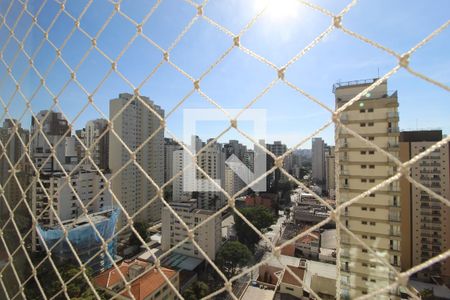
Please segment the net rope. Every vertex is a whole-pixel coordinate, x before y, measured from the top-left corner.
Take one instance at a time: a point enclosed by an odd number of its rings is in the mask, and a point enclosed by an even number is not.
[[[231,210],[247,224],[268,245],[273,256],[280,261],[281,249],[331,222],[337,225],[337,269],[340,274],[340,235],[344,232],[376,258],[388,269],[394,273],[396,278],[390,286],[363,296],[358,299],[370,299],[378,293],[403,286],[412,298],[419,299],[406,285],[410,276],[432,265],[450,257],[450,249],[404,272],[400,272],[342,223],[340,216],[344,209],[401,178],[405,178],[415,187],[437,199],[445,206],[450,207],[450,201],[409,176],[411,167],[422,158],[450,142],[450,135],[404,163],[395,156],[360,135],[341,122],[341,115],[349,107],[401,69],[445,91],[450,92],[449,86],[415,70],[408,64],[416,52],[450,26],[450,19],[406,52],[402,54],[345,27],[343,20],[346,14],[357,4],[357,0],[349,2],[337,15],[312,2],[298,0],[300,4],[315,10],[330,19],[330,25],[284,65],[279,66],[241,43],[242,38],[268,8],[268,4],[262,8],[236,34],[205,13],[208,0],[200,4],[189,0],[184,1],[196,12],[168,47],[164,48],[149,36],[143,29],[163,1],[157,0],[139,22],[121,9],[121,1],[110,1],[111,12],[95,35],[90,34],[81,20],[94,2],[89,0],[76,18],[65,8],[65,1],[42,0],[35,11],[29,9],[30,1],[22,0],[0,1],[7,8],[0,13],[0,28],[10,33],[0,49],[0,61],[6,71],[0,80],[0,88],[10,79],[15,85],[15,92],[6,100],[1,94],[2,118],[15,119],[10,137],[5,142],[0,140],[1,158],[5,160],[11,171],[4,185],[0,187],[0,196],[9,216],[0,230],[0,239],[8,258],[6,264],[0,268],[0,283],[7,299],[26,298],[24,287],[30,281],[34,279],[43,299],[54,299],[62,296],[69,299],[67,286],[81,275],[96,298],[101,299],[87,273],[87,264],[99,255],[104,254],[112,261],[112,266],[125,284],[123,290],[117,291],[113,299],[126,292],[132,299],[131,284],[107,250],[108,245],[115,237],[130,229],[138,238],[144,248],[152,253],[155,265],[140,276],[156,269],[179,299],[183,297],[163,271],[161,261],[186,242],[190,241],[223,280],[225,285],[204,298],[207,300],[226,291],[232,299],[239,299],[233,290],[233,283],[257,269],[271,258],[263,260],[228,279],[195,240],[195,231],[227,210]],[[339,202],[339,189],[336,190],[337,203],[335,208],[283,168],[283,161],[297,149],[325,130],[333,125],[382,154],[395,163],[398,171],[389,178],[344,203]],[[363,91],[337,109],[332,108],[286,78],[286,71],[333,31],[338,31],[380,50],[397,59],[397,64]],[[75,196],[82,213],[101,241],[102,248],[86,262],[82,262],[71,242],[66,240],[77,262],[79,271],[67,281],[63,279],[51,252],[64,238],[50,248],[43,242],[45,257],[39,262],[34,264],[25,245],[32,235],[33,228],[22,234],[14,217],[19,206],[24,204],[33,224],[38,224],[40,217],[46,212],[51,211],[66,237],[68,233],[52,203],[52,198],[39,175],[46,163],[53,160],[60,168],[65,180],[57,192],[67,186]],[[279,245],[275,245],[246,218],[235,206],[235,199],[246,190],[278,169],[285,176],[329,209],[330,214],[327,218]],[[281,83],[308,99],[330,114],[329,120],[282,155],[277,157],[239,126],[239,117],[272,89],[277,83]],[[39,133],[51,145],[43,131],[43,124],[52,110],[56,110],[69,120],[60,101],[63,94],[70,84],[75,84],[85,95],[85,100],[75,117],[71,119],[67,133],[71,133],[77,119],[89,108],[93,109],[102,117],[108,120],[108,129],[88,148],[78,136],[74,135],[86,154],[72,171],[66,171],[54,152],[55,148],[64,142],[64,134],[52,147],[51,153],[39,168],[35,165],[29,151],[30,143]],[[205,172],[197,163],[198,156],[229,131],[233,129],[273,159],[275,165],[235,194],[230,195]],[[201,88],[202,82],[232,51],[240,51],[273,69],[273,80],[242,108],[240,112],[233,116]],[[192,165],[227,198],[227,204],[202,222],[190,228],[164,198],[164,190]],[[186,100],[196,93],[215,108],[221,111],[231,124],[195,154],[166,126],[167,122]],[[169,58],[171,53],[185,36],[200,19],[222,32],[229,38],[229,47],[196,78]],[[134,226],[134,217],[159,198],[163,204],[187,231],[187,237],[159,257],[155,256]],[[160,187],[138,162],[137,153],[161,131],[165,132],[189,154],[191,162]],[[163,65],[168,65],[191,82],[193,86],[164,117],[141,98],[140,90]],[[114,121],[133,101],[140,101],[160,122],[160,127],[133,151],[119,136],[113,126]],[[156,190],[155,196],[133,214],[128,213],[111,188],[111,181],[130,165],[134,165]],[[141,83],[135,85],[119,70],[120,60],[138,37],[160,51],[161,59]],[[111,193],[114,204],[127,219],[127,224],[121,228],[109,239],[103,239],[87,209],[105,190]],[[100,89],[112,74],[119,76],[133,92],[133,96],[114,117],[109,119],[96,104],[95,98]],[[104,135],[113,135],[128,152],[130,160],[107,178],[92,158],[92,152]],[[116,57],[111,57],[97,43],[115,16],[120,16],[137,29]],[[77,170],[88,161],[106,184],[87,204],[83,202],[72,183],[72,178]],[[100,55],[112,66],[90,92],[77,78],[77,73],[92,51]],[[92,43],[75,67],[71,67],[62,53],[75,32],[81,34]],[[39,269],[47,260],[50,264],[63,288],[55,295],[47,295],[37,275]],[[68,17],[74,24],[59,47],[48,36],[60,16]],[[35,215],[29,204],[28,195],[33,185],[39,186],[50,201],[40,215]],[[58,61],[71,75],[59,90],[52,90],[45,81]],[[41,90],[49,94],[53,101],[46,115],[40,121],[30,107]],[[30,113],[35,120],[38,128],[26,143],[18,133],[20,121]],[[46,69],[39,69],[34,63],[45,44],[55,51],[54,58]],[[48,2],[58,3],[59,9],[45,30],[38,21]],[[24,254],[32,275],[22,279],[14,264],[15,256],[21,250]],[[4,186],[14,182],[19,188],[22,199],[12,208],[4,192]],[[18,139],[24,151],[17,163],[12,162],[6,154],[7,148],[14,138]],[[27,187],[23,187],[18,176],[23,160],[27,163],[36,175]],[[9,294],[3,276],[10,267],[20,290],[14,294]],[[31,71],[39,78],[39,83],[29,97],[24,90],[25,79]],[[5,230],[10,224],[20,239],[19,245],[14,248],[5,240]],[[27,50],[25,44],[34,29],[43,34],[33,52]],[[10,110],[19,97],[27,107],[18,119],[10,115]],[[32,19],[22,38],[15,35],[20,22],[24,17]],[[28,65],[22,73],[16,72],[14,68],[21,55],[28,60]],[[340,174],[338,150],[340,146],[336,138],[336,180]],[[285,267],[283,273],[287,272],[306,288],[302,280],[289,267]],[[18,48],[9,60],[6,55],[10,45],[14,45]],[[21,8],[17,16],[11,21],[10,15],[16,6]],[[341,279],[337,278],[337,297],[340,297]],[[317,299],[322,299],[314,290],[307,291]]]

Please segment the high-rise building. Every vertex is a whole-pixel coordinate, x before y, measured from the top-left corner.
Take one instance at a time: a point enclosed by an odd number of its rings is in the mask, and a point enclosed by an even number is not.
[[[65,137],[70,137],[71,133],[67,121],[61,113],[44,110],[37,113],[35,117],[32,117],[31,124],[30,147],[31,157],[36,168],[41,170],[41,172],[51,172],[57,170],[61,170],[61,165],[65,163]]]
[[[173,154],[174,156],[174,151],[182,149],[182,148],[177,142],[170,138],[164,138],[164,182],[166,182],[170,180],[174,175],[173,171],[174,169],[174,164],[173,166],[174,161]]]
[[[194,198],[198,200],[198,208],[209,210],[215,210],[219,209],[225,205],[225,197],[210,180],[199,171],[194,165],[190,165],[191,161],[190,156],[186,154],[184,150],[177,150],[173,152],[173,175],[183,170],[185,171],[173,181],[173,200],[178,202],[187,200]],[[225,155],[221,144],[214,142],[204,149],[197,157],[197,165],[223,188],[225,187]],[[197,152],[206,145],[197,137],[192,138],[193,147]],[[185,174],[190,174],[190,176],[185,176]]]
[[[273,153],[274,155],[279,156],[283,155],[287,150],[287,146],[280,141],[274,141],[274,143],[272,144],[266,144],[267,149]]]
[[[334,146],[329,146],[331,147],[327,147],[327,150],[325,156],[325,175],[326,173],[325,180],[326,190],[329,197],[333,199],[335,196],[335,154],[335,150]]]
[[[401,188],[400,198],[402,209],[402,241],[401,246],[402,254],[401,258],[402,270],[406,270],[444,252],[450,248],[450,208],[437,199],[433,198],[430,194],[413,185],[403,177],[400,182]],[[450,199],[449,144],[445,144],[422,158],[411,167],[410,176],[415,180],[446,199]],[[427,131],[406,131],[400,133],[400,158],[402,162],[407,161],[443,139],[441,130],[429,130]],[[431,282],[435,280],[442,280],[450,285],[450,258],[414,274],[421,280]]]
[[[400,270],[400,214],[399,183],[395,182],[361,199],[341,212],[341,222],[351,231],[379,255],[373,255],[358,242],[341,230],[340,250],[340,259],[341,297],[352,299],[384,288],[395,281],[395,274],[377,258],[381,256],[395,268]],[[342,204],[349,200],[354,198],[393,175],[395,171],[395,163],[383,154],[353,136],[342,127],[337,126],[336,132],[339,145],[339,153],[338,157],[340,166],[339,193],[338,204]],[[397,92],[388,93],[386,80],[370,92],[344,110],[341,116],[341,122],[346,126],[364,138],[382,148],[394,156],[398,158],[398,148],[392,146],[398,144],[399,135],[398,122],[398,103]],[[333,89],[335,95],[337,108],[342,107],[351,99],[370,86],[376,80],[362,80],[334,84]],[[377,299],[397,299],[399,295],[397,289],[391,289],[377,294]]]
[[[319,137],[312,139],[312,179],[316,182],[322,185],[324,184],[325,180],[325,168],[326,170],[325,163],[325,150],[326,144],[325,144],[323,139]]]
[[[0,201],[0,224],[4,226],[4,222],[9,218],[9,212],[4,201],[7,201],[11,209],[14,209],[18,203],[24,198],[20,188],[21,186],[25,191],[29,183],[29,170],[27,160],[24,155],[25,146],[28,142],[29,132],[23,129],[17,120],[6,119],[3,124],[3,127],[0,127],[0,140],[3,146],[4,147],[0,147],[0,185],[2,189],[2,194]],[[15,212],[17,214],[27,214],[25,204],[21,204]]]
[[[265,145],[268,150],[273,153],[276,157],[283,155],[287,150],[287,146],[280,141],[274,141],[274,143],[272,144],[267,144]],[[282,177],[281,175],[281,171],[277,168],[275,171],[268,175],[267,176],[267,188],[270,189],[276,186]],[[271,169],[274,165],[274,161],[272,157],[268,155],[267,156],[267,162],[266,164],[267,170]]]
[[[139,213],[134,217],[134,221],[151,223],[159,221],[161,217],[161,202],[159,198],[154,198],[157,194],[157,189],[154,185],[162,186],[164,178],[164,142],[163,131],[160,127],[160,119],[147,107],[150,107],[164,118],[164,111],[147,97],[139,96],[140,100],[132,94],[122,93],[118,98],[110,101],[110,118],[113,123],[113,128],[118,137],[110,132],[109,141],[109,167],[113,173],[121,170],[112,181],[112,190],[130,216]],[[123,212],[118,226],[124,226],[127,220]],[[123,141],[132,152],[140,148],[135,155],[131,155],[123,145]],[[140,168],[133,164],[127,164],[133,158]],[[148,175],[154,182],[149,181]],[[147,203],[153,199],[153,203]]]
[[[109,133],[107,132],[108,128],[108,121],[105,119],[96,119],[87,122],[84,129],[81,132],[81,138],[86,148],[90,149],[90,156],[95,164],[97,165],[100,170],[109,170]],[[91,165],[91,161],[87,160],[84,162]],[[85,155],[84,151],[83,150],[81,154],[83,158]]]
[[[225,155],[221,144],[217,143],[212,143],[198,155],[197,163],[199,167],[213,179],[219,183],[221,187],[224,187],[225,171]],[[197,171],[197,177],[199,185],[198,202],[198,207],[207,210],[217,210],[221,208],[225,205],[225,198],[224,194],[218,191],[209,179],[208,179],[199,171]]]
[[[195,240],[208,256],[210,258],[214,260],[221,243],[221,218],[220,215],[213,218],[195,230]],[[162,210],[162,224],[161,233],[162,239],[161,243],[163,251],[167,251],[176,245],[187,237],[187,232],[174,215],[170,211],[166,206]],[[193,199],[192,200],[178,203],[171,203],[171,206],[174,210],[189,227],[192,228],[210,217],[214,212],[209,210],[197,209],[197,200]],[[189,241],[174,250],[174,252],[193,257],[204,259],[204,257],[192,243]]]

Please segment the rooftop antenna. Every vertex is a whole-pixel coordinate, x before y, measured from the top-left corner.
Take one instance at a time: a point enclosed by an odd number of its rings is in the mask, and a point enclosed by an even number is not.
[[[380,78],[379,70],[379,66],[377,69],[377,70],[378,77],[376,78]]]

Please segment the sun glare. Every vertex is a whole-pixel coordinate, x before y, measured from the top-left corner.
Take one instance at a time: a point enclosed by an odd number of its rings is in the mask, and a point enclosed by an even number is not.
[[[256,11],[260,11],[267,6],[267,10],[263,14],[268,17],[274,21],[282,21],[291,18],[297,17],[299,7],[295,0],[255,0],[255,5]]]

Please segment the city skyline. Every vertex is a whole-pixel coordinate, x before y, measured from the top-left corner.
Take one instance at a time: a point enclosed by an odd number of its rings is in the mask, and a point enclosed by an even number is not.
[[[450,1],[431,1],[283,0],[57,0],[0,0],[0,169],[0,299],[79,299],[194,300],[206,298],[221,300],[328,299],[450,299],[450,130],[448,93],[450,89]]]
[[[397,63],[391,56],[339,32],[333,32],[286,70],[286,78],[334,110],[331,84],[342,81],[382,76]],[[301,50],[329,25],[327,18],[306,7],[284,0],[293,13],[288,13],[283,9],[261,17],[250,31],[242,36],[240,43],[280,67]],[[235,49],[200,82],[201,90],[225,108],[237,108],[245,106],[276,77],[276,71],[240,50]],[[386,45],[401,53],[413,46],[430,32],[444,23],[444,10],[433,10],[439,3],[426,4],[433,18],[414,26],[414,35],[407,34],[406,20],[400,19],[395,12],[404,6],[387,1],[374,4],[361,2],[344,19],[344,23],[382,44]],[[331,114],[279,81],[269,92],[254,104],[253,108],[269,109],[267,142],[281,140],[291,147],[328,120]],[[445,133],[450,131],[445,112],[449,104],[443,91],[401,70],[390,78],[390,87],[401,92],[400,128],[404,130],[415,129],[442,129]],[[201,19],[170,53],[170,60],[189,74],[195,79],[232,44],[232,39]],[[152,77],[139,91],[168,112],[193,88],[193,83],[165,61]],[[176,5],[171,0],[161,4],[142,31],[166,49],[195,12],[189,4]],[[136,87],[162,59],[162,52],[141,37],[137,38],[118,62],[117,69]],[[411,61],[411,66],[446,84],[445,50],[449,47],[445,42],[445,32],[419,50]],[[234,1],[226,7],[216,1],[205,6],[205,12],[235,33],[239,30],[260,7],[256,0],[246,2]],[[103,116],[89,106],[74,123],[78,129],[89,120],[108,116],[108,101],[122,92],[132,92],[133,88],[113,71],[94,96],[94,102],[104,114]],[[123,16],[115,15],[105,32],[98,38],[97,46],[113,59],[127,43],[127,37],[132,37],[135,29]],[[76,72],[76,78],[90,94],[112,66],[95,48]],[[59,98],[61,107],[71,123],[83,104],[88,102],[87,97],[75,83],[71,82]],[[91,45],[91,40],[76,30],[61,53],[61,58],[73,69]],[[94,36],[101,24],[114,9],[114,5],[98,2],[81,18],[80,26]],[[195,91],[175,113],[168,117],[167,126],[181,139],[181,108],[214,108]],[[56,94],[71,76],[61,60],[57,60],[46,78],[46,85]],[[69,18],[63,13],[49,32],[49,40],[58,48],[70,29]],[[55,56],[55,48],[46,42],[35,58],[35,67],[45,71]],[[42,109],[47,109],[53,104],[53,97],[41,87],[31,104],[34,113]],[[23,93],[30,98],[39,82],[37,75],[32,72],[24,77]],[[54,17],[59,7],[50,2],[38,20],[43,29],[51,24],[45,20]],[[124,3],[121,7],[124,13],[142,18],[147,10],[138,10],[142,4]],[[34,28],[24,44],[25,51],[33,49],[43,33]],[[423,19],[423,4],[413,3],[408,8],[408,18]],[[3,100],[7,103],[16,86],[7,77],[3,82]],[[10,114],[20,117],[26,104],[15,94],[16,105],[10,107]],[[384,21],[383,26],[391,35],[374,32],[372,23],[381,13]],[[77,16],[85,3],[68,2],[65,9]],[[15,64],[15,72],[20,75],[29,62],[20,55]],[[10,62],[17,45],[10,41],[4,60]],[[333,139],[332,130],[328,129],[321,135],[329,145]],[[218,130],[203,128],[202,138],[216,135]],[[422,102],[424,96],[432,105],[423,106],[419,114],[414,108]],[[340,11],[347,3],[330,4],[329,10]],[[22,120],[25,128],[30,119],[29,115]],[[71,47],[75,45],[84,51],[74,52]],[[5,65],[1,64],[0,74],[6,74]],[[267,37],[274,37],[276,42],[266,43]],[[159,26],[162,30],[155,33],[152,26]],[[92,16],[95,7],[101,16]],[[28,8],[33,11],[38,8],[30,3]],[[23,38],[24,33],[18,31],[17,38]],[[230,133],[230,140],[240,136]],[[357,17],[365,14],[364,20]],[[431,114],[434,118],[423,118]],[[240,12],[232,17],[232,12]]]

